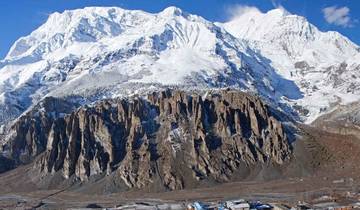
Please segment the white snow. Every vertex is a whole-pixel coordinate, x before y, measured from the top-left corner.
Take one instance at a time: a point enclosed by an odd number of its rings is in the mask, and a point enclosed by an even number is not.
[[[271,61],[271,65],[278,74],[287,79],[295,82],[303,94],[303,97],[291,102],[302,106],[310,111],[309,115],[302,117],[305,122],[310,123],[323,113],[325,108],[329,108],[334,103],[344,104],[359,100],[360,98],[359,90],[355,90],[349,86],[353,83],[354,88],[360,85],[358,77],[360,76],[359,60],[353,57],[359,58],[359,47],[337,32],[321,32],[315,26],[311,24],[303,17],[291,14],[281,9],[275,9],[263,14],[257,10],[253,10],[234,18],[230,21],[225,23],[216,23],[220,26],[223,27],[233,35],[240,39],[244,39],[248,41],[250,46],[260,52],[260,54]],[[306,61],[309,68],[296,68],[296,63]],[[339,65],[344,62],[349,64],[344,72],[339,72]],[[354,91],[349,93],[349,88]]]
[[[294,111],[293,106],[301,106],[310,112],[306,114],[302,113],[298,119],[308,123],[320,115],[332,109],[335,104],[346,104],[360,99],[360,59],[359,47],[337,32],[321,32],[303,17],[293,15],[282,9],[278,9],[263,13],[258,10],[250,10],[226,23],[212,23],[198,16],[189,14],[173,6],[159,13],[153,14],[137,10],[126,10],[114,7],[88,7],[83,9],[73,10],[52,14],[44,24],[27,36],[15,42],[4,60],[0,61],[0,110],[3,105],[11,106],[20,104],[26,108],[48,95],[60,96],[79,95],[94,98],[90,101],[111,97],[116,97],[124,93],[131,94],[160,85],[178,85],[184,88],[216,88],[231,87],[257,93],[270,103],[285,111]],[[131,85],[135,83],[148,85]]]

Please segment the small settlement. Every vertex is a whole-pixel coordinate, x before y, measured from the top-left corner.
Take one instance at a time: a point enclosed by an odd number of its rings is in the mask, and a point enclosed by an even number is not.
[[[360,209],[360,203],[355,203],[352,205],[340,206],[330,202],[321,203],[313,205],[303,202],[299,202],[297,205],[291,206],[285,204],[275,203],[263,203],[259,201],[253,202],[249,202],[242,199],[237,200],[230,200],[222,202],[203,202],[197,201],[189,203],[170,203],[164,204],[136,203],[128,205],[123,205],[115,207],[109,209],[134,210],[196,210],[309,210],[316,209],[341,210]]]
[[[286,204],[276,203],[263,203],[259,201],[253,202],[249,202],[241,199],[239,200],[233,200],[217,203],[209,203],[195,202],[187,205],[187,210],[309,210],[316,209],[339,210],[360,209],[360,204],[359,202],[348,205],[340,205],[335,202],[322,202],[311,204],[299,201],[297,205],[291,206]]]
[[[180,201],[171,203],[153,200],[148,202],[137,202],[130,204],[119,205],[111,209],[135,210],[139,209],[144,210],[212,210],[313,210],[321,209],[332,210],[339,210],[360,209],[360,192],[352,193],[348,192],[344,192],[340,194],[332,193],[322,193],[309,197],[308,202],[302,201],[291,200],[280,202],[271,201],[267,202],[246,200],[247,199],[233,199],[218,201],[220,200],[196,201]]]

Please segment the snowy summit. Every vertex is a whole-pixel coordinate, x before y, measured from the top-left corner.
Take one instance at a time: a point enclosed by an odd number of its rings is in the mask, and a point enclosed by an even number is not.
[[[293,15],[282,9],[276,9],[265,13],[252,9],[225,23],[213,23],[201,17],[187,13],[176,7],[170,7],[159,13],[153,14],[136,10],[132,11],[114,7],[89,7],[50,15],[45,23],[29,35],[16,41],[4,60],[0,61],[0,124],[17,117],[46,96],[71,97],[82,97],[86,102],[138,92],[146,87],[159,86],[179,86],[183,88],[195,88],[208,89],[229,87],[257,93],[269,103],[288,113],[298,120],[310,122],[323,113],[332,109],[335,104],[349,103],[360,98],[360,78],[359,47],[337,32],[321,32],[303,17]]]

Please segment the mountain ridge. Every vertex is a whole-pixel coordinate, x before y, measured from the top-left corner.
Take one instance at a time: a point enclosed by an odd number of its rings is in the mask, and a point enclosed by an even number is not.
[[[359,62],[352,58],[359,56],[359,46],[354,43],[346,37],[335,31],[330,31],[324,32],[319,30],[304,17],[292,14],[280,8],[263,13],[256,9],[252,8],[247,8],[247,12],[234,18],[228,22],[217,24],[225,29],[238,38],[247,40],[250,44],[252,49],[258,50],[261,54],[272,61],[272,65],[277,72],[285,78],[294,81],[304,94],[305,99],[294,102],[307,109],[313,116],[306,117],[305,122],[310,123],[318,117],[324,109],[328,111],[334,108],[331,104],[338,103],[338,99],[344,104],[358,100],[357,94],[348,97],[344,95],[356,89],[352,88],[358,82],[357,78],[359,75]],[[320,103],[316,98],[324,99],[325,103]],[[344,66],[343,70],[339,70],[341,65]],[[353,85],[346,84],[347,82],[354,83]]]
[[[86,100],[91,102],[101,99],[136,93],[143,90],[134,88],[133,83],[143,84],[148,87],[173,85],[188,88],[217,89],[229,87],[258,94],[275,107],[279,108],[297,120],[309,123],[320,115],[333,109],[335,103],[344,104],[357,99],[358,89],[352,88],[357,86],[360,73],[356,70],[360,64],[350,59],[341,59],[351,54],[355,58],[360,54],[357,46],[338,34],[334,34],[345,41],[337,42],[333,40],[335,50],[337,44],[349,52],[343,56],[335,56],[338,52],[329,50],[323,55],[315,48],[292,59],[300,47],[304,48],[304,43],[292,48],[289,36],[302,38],[303,34],[286,32],[293,30],[288,26],[304,25],[316,34],[333,34],[334,32],[320,32],[303,17],[293,15],[279,9],[263,13],[256,11],[242,16],[243,19],[253,18],[256,27],[256,19],[268,18],[273,26],[291,20],[285,28],[278,27],[277,33],[285,42],[280,44],[271,39],[261,41],[253,35],[236,34],[234,27],[249,26],[250,21],[234,19],[240,23],[229,22],[221,24],[208,21],[201,17],[187,13],[176,7],[170,7],[158,13],[149,13],[138,10],[127,10],[115,7],[88,7],[83,9],[72,10],[52,14],[46,22],[28,36],[20,38],[11,48],[6,58],[1,61],[0,70],[2,77],[0,81],[0,122],[14,119],[46,96],[66,97],[78,94]],[[273,31],[264,29],[259,31],[265,36]],[[320,50],[324,40],[320,37],[317,42]],[[318,81],[326,76],[324,84]],[[322,98],[321,104],[313,98]],[[322,58],[320,63],[313,62],[318,58]],[[267,24],[261,22],[257,28]]]
[[[13,161],[14,165],[9,165],[9,168],[28,163],[34,163],[30,172],[39,185],[46,184],[44,180],[49,179],[58,184],[71,180],[84,183],[97,176],[111,177],[121,190],[134,188],[139,189],[156,184],[170,190],[187,188],[198,182],[208,182],[212,180],[223,182],[238,178],[235,174],[240,173],[242,177],[247,177],[254,167],[273,167],[285,165],[291,160],[291,147],[285,129],[276,116],[260,98],[236,91],[223,91],[210,93],[205,96],[176,90],[149,93],[146,99],[137,97],[99,101],[92,106],[86,106],[74,109],[72,104],[60,99],[48,98],[34,110],[21,117],[12,127],[13,133],[4,148],[6,158]],[[63,181],[58,180],[58,176],[62,177]]]

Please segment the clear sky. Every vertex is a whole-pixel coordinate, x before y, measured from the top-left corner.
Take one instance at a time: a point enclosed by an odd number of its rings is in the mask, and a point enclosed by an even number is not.
[[[360,0],[0,0],[0,16],[1,20],[0,39],[0,59],[4,57],[13,43],[20,37],[28,34],[45,22],[49,14],[56,11],[61,12],[69,9],[82,8],[88,6],[118,6],[127,9],[139,9],[151,12],[158,12],[169,6],[176,6],[187,12],[203,16],[205,18],[212,21],[226,21],[229,17],[229,11],[242,5],[254,6],[265,12],[275,7],[282,6],[291,13],[304,16],[321,30],[325,31],[332,30],[338,31],[346,36],[359,45],[360,43]]]

